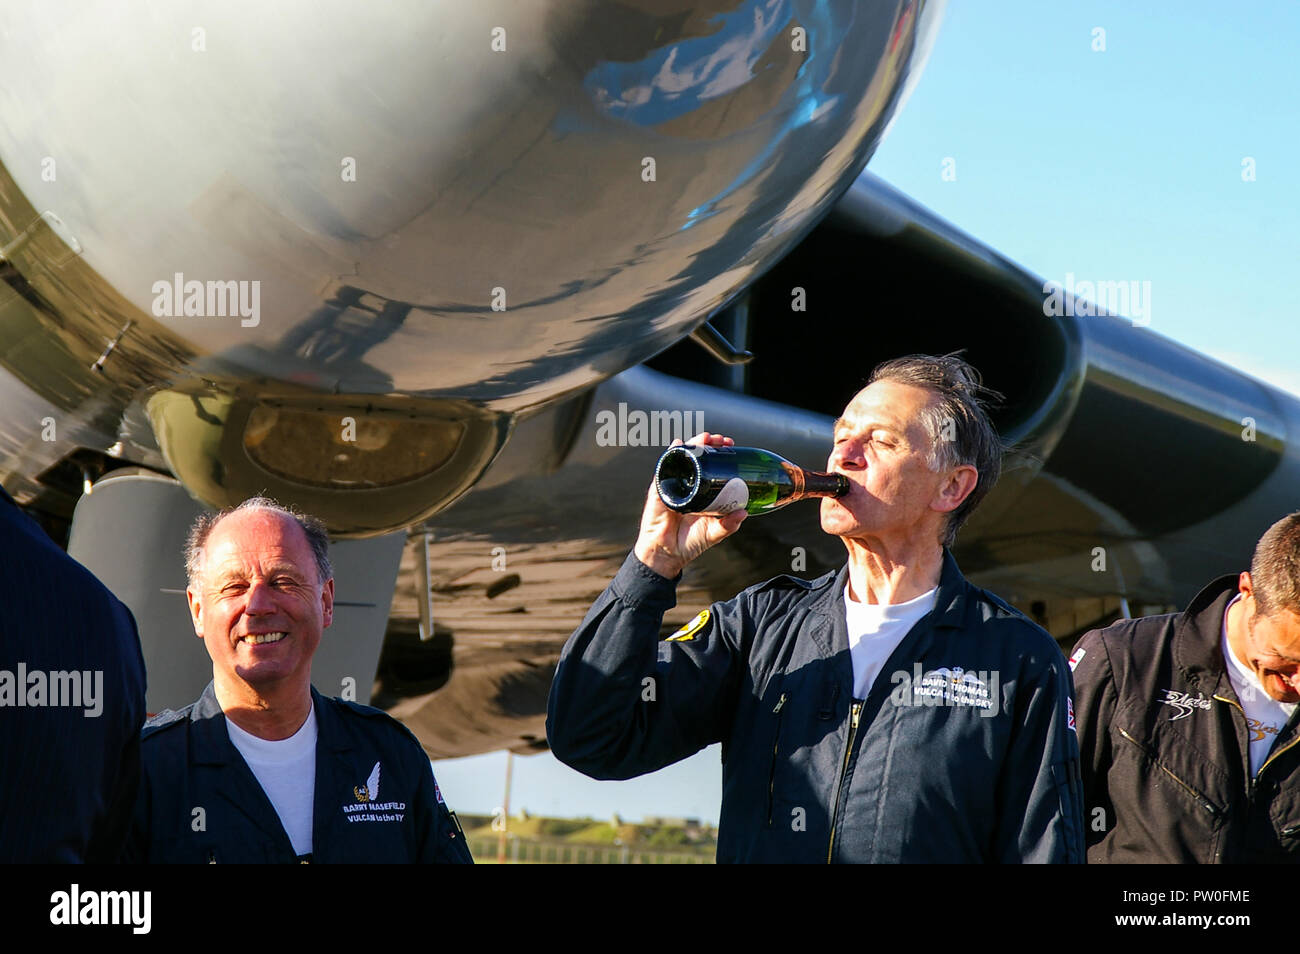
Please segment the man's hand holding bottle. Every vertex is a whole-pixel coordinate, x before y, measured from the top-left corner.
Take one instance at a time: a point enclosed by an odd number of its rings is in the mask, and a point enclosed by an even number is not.
[[[634,552],[640,561],[655,572],[669,579],[677,577],[688,563],[735,532],[749,514],[742,508],[720,517],[710,515],[677,513],[664,504],[652,479],[642,517],[640,529]],[[688,444],[720,447],[732,446],[735,442],[729,437],[703,432],[692,438]],[[681,445],[681,440],[674,440],[672,446]]]

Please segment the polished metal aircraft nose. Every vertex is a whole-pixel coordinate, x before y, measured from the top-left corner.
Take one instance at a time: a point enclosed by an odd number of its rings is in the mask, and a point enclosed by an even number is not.
[[[704,0],[697,3],[464,0],[293,0],[204,3],[84,4],[54,0],[8,12],[0,43],[0,157],[22,192],[57,214],[83,247],[82,258],[139,311],[138,332],[160,323],[205,360],[201,378],[256,377],[340,393],[448,396],[515,411],[593,383],[655,354],[688,332],[795,242],[859,172],[882,135],[932,31],[931,4]],[[44,156],[56,162],[56,175],[42,177]]]

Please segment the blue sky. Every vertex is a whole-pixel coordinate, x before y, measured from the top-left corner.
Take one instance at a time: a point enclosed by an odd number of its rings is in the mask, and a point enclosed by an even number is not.
[[[956,0],[949,5],[926,71],[868,168],[953,223],[1045,279],[1150,281],[1150,329],[1286,389],[1300,394],[1300,323],[1294,316],[1294,277],[1300,273],[1300,69],[1295,60],[1300,4],[1278,0],[1242,7],[1204,2],[1126,3]],[[717,822],[721,788],[717,747],[657,774],[628,782],[595,782],[571,771],[546,754],[515,759],[512,806],[537,814],[604,817],[689,816]],[[489,813],[502,802],[505,753],[435,763],[435,771],[448,802],[459,811]],[[1255,181],[1242,181],[1243,158],[1254,159]],[[1104,30],[1105,51],[1094,51],[1096,27]],[[956,176],[949,182],[941,174],[947,157]]]
[[[1300,337],[1292,311],[1291,281],[1300,251],[1300,69],[1294,60],[1294,42],[1300,35],[1300,5],[1278,1],[1237,9],[1209,3],[957,3],[950,4],[925,75],[869,168],[942,216],[1045,278],[1132,279],[1152,282],[1151,329],[1299,393],[1300,367],[1290,356]],[[942,158],[955,159],[956,181],[940,180]],[[1255,182],[1242,181],[1244,157],[1255,159]],[[1105,52],[1092,51],[1095,27],[1105,29]]]

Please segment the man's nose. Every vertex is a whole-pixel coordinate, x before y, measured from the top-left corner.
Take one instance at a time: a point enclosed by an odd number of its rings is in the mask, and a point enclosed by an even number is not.
[[[263,615],[272,613],[276,611],[276,607],[271,586],[263,581],[253,581],[249,587],[245,612],[255,615]]]
[[[829,469],[844,469],[849,470],[858,469],[866,465],[860,444],[855,441],[847,441],[833,448],[828,465]]]

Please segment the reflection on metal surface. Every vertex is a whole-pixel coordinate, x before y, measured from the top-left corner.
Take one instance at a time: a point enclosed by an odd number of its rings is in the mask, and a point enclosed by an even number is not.
[[[453,456],[466,430],[462,423],[452,420],[400,420],[260,406],[251,411],[244,430],[244,448],[252,461],[272,474],[299,484],[337,489],[387,487],[419,479],[442,467]]]
[[[701,0],[693,2],[399,0],[369,7],[350,0],[239,1],[204,8],[205,46],[193,49],[193,17],[183,5],[151,5],[147,16],[102,5],[32,4],[10,14],[0,40],[1,158],[27,196],[39,194],[81,242],[85,263],[139,312],[150,313],[150,289],[158,280],[259,281],[261,318],[254,328],[216,316],[161,316],[155,321],[200,359],[169,374],[284,383],[341,394],[415,394],[468,400],[510,413],[537,406],[629,367],[687,334],[796,242],[860,171],[885,131],[905,83],[916,76],[937,22],[931,5],[907,0]],[[77,156],[76,170],[41,179],[44,156]]]
[[[259,492],[293,504],[321,518],[337,536],[365,536],[404,528],[446,506],[478,480],[506,441],[511,419],[460,402],[403,400],[383,406],[359,405],[349,397],[256,403],[217,391],[196,392],[160,391],[147,402],[149,417],[167,463],[189,491],[213,508],[229,507]]]
[[[81,245],[58,216],[46,210],[23,231],[0,246],[0,261],[7,261],[21,249],[27,248],[34,238],[46,236],[55,240],[40,242],[27,251],[37,251],[48,265],[61,267],[82,251]]]
[[[80,243],[56,217],[42,216],[22,194],[0,161],[0,246],[7,248],[7,260],[0,262],[0,431],[0,479],[22,504],[38,500],[52,515],[70,519],[76,495],[47,487],[38,476],[84,448],[100,454],[120,441],[128,458],[154,467],[162,465],[155,452],[135,442],[137,436],[150,445],[153,437],[134,433],[127,421],[133,395],[161,380],[191,357],[174,335],[112,287],[78,254]]]

